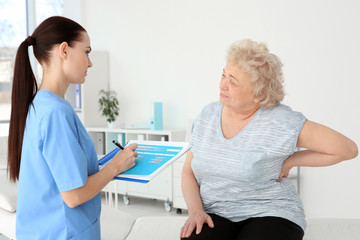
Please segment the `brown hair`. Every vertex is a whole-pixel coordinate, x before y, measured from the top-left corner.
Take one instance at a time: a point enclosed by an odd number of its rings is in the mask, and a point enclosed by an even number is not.
[[[40,64],[47,63],[50,59],[50,50],[56,45],[66,41],[70,47],[74,41],[81,41],[81,33],[86,31],[81,25],[67,18],[58,16],[54,16],[43,21],[35,30],[32,35],[25,39],[20,45],[17,51],[14,67],[14,71],[11,100],[11,112],[8,143],[8,171],[10,174],[10,180],[15,181],[19,179],[19,174],[21,158],[22,145],[27,116],[30,107],[38,89],[37,83],[30,64],[28,49],[29,46],[33,46],[34,55]]]

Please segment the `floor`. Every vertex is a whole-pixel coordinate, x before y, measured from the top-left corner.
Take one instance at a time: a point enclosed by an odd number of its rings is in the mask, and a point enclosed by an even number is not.
[[[182,210],[180,214],[176,209],[172,208],[169,212],[165,210],[165,206],[164,201],[157,200],[153,199],[140,198],[136,197],[131,197],[131,195],[128,199],[130,203],[127,205],[125,204],[121,195],[119,195],[117,209],[136,217],[147,216],[162,216],[181,215],[185,216],[187,215],[187,211],[186,210]],[[102,204],[106,204],[105,198],[103,194],[102,199]]]
[[[181,215],[186,216],[188,211],[182,210],[180,214],[177,210],[172,208],[168,213],[165,209],[164,201],[134,197],[129,196],[129,204],[127,205],[125,204],[121,195],[119,195],[118,200],[118,210],[122,211],[131,215],[135,217],[150,216],[164,216]],[[8,238],[0,234],[0,240],[9,240]],[[102,196],[102,204],[106,204],[104,193]]]

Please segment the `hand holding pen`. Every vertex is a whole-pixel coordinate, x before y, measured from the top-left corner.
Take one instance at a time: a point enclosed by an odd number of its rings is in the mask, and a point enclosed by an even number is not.
[[[124,150],[124,148],[119,142],[114,139],[112,142],[118,147],[122,150]],[[139,156],[138,155],[137,151],[136,153],[135,151],[135,157]]]
[[[122,145],[115,140],[112,140],[114,144],[122,150],[118,151],[109,164],[114,168],[116,169],[115,176],[131,168],[136,164],[135,160],[138,154],[136,151],[135,153],[135,151],[138,146],[136,143],[130,145],[125,148],[121,146]]]

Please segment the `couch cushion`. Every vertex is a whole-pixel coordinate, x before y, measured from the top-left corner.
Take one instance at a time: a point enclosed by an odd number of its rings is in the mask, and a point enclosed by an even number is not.
[[[360,219],[308,219],[308,224],[304,238],[304,240],[356,240],[360,239]]]
[[[100,217],[101,233],[101,240],[124,240],[129,233],[135,221],[135,217],[115,209],[106,205],[102,205],[101,218]]]
[[[0,190],[0,208],[10,212],[14,212],[16,211],[17,193],[17,183],[13,183],[9,181],[7,174],[7,170],[5,169],[0,169],[0,183],[1,181]]]
[[[129,235],[125,240],[145,240],[143,239],[150,240],[178,240],[180,235],[180,231],[188,216],[150,216],[148,217],[141,217],[137,219]]]
[[[0,210],[0,233],[5,236],[11,239],[16,239],[15,233],[16,223],[16,213],[14,212],[5,211],[1,209]],[[0,239],[4,239],[2,238],[0,237]]]

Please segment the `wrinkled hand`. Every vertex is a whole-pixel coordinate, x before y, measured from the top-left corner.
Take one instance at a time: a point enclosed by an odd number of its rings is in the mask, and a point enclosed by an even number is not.
[[[138,153],[134,151],[137,149],[138,145],[139,144],[134,143],[127,147],[117,153],[109,164],[113,164],[111,165],[115,168],[116,172],[115,176],[135,166],[135,160],[138,154]]]
[[[277,178],[277,182],[280,182],[283,177],[286,178],[288,177],[290,171],[294,166],[292,164],[292,159],[293,155],[292,155],[288,157],[283,163],[282,169],[278,179]]]
[[[180,237],[183,238],[187,238],[191,235],[195,228],[196,226],[196,234],[200,234],[201,231],[204,223],[207,223],[210,228],[214,228],[214,224],[210,216],[203,211],[200,211],[190,214],[187,220],[181,229]]]

